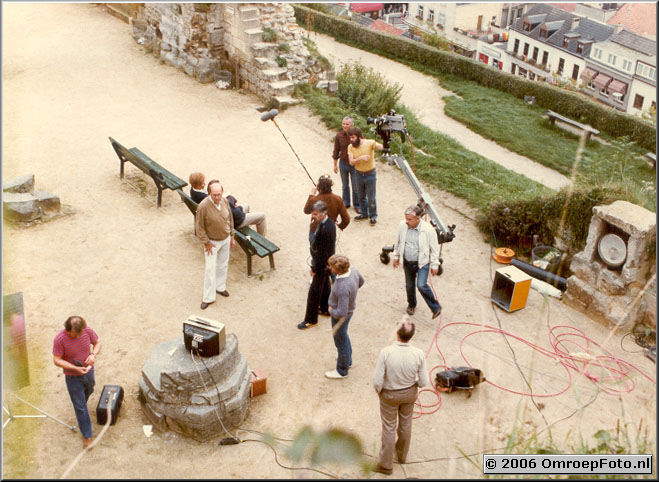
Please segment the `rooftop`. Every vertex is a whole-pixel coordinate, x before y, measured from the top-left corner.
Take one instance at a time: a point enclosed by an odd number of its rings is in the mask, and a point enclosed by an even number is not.
[[[620,25],[629,30],[635,33],[656,39],[656,16],[657,12],[655,3],[627,3],[622,6],[614,16],[609,19],[607,23],[611,25]]]

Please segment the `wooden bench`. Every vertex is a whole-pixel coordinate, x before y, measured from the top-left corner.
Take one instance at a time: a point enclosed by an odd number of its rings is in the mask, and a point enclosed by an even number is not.
[[[653,168],[656,169],[656,154],[651,152],[646,152],[648,153],[644,154],[645,157],[650,160]]]
[[[179,178],[151,159],[145,154],[135,147],[128,149],[115,140],[111,137],[108,137],[120,161],[120,178],[124,179],[124,164],[129,161],[152,178],[158,190],[157,206],[161,208],[162,196],[162,191],[165,189],[177,190],[187,186],[187,182]]]
[[[280,248],[257,232],[246,226],[234,230],[236,241],[246,254],[247,260],[247,271],[248,277],[252,277],[252,256],[257,255],[262,258],[268,256],[270,265],[270,269],[274,270],[275,266],[273,254],[281,249]],[[182,189],[178,189],[177,191],[182,200],[191,212],[195,216],[198,204],[187,194]]]
[[[585,132],[585,137],[586,143],[590,138],[591,134],[599,135],[600,131],[588,125],[582,124],[559,114],[550,110],[547,110],[546,115],[548,116],[550,125],[554,125],[555,121],[558,120],[571,126],[576,127],[580,129]]]

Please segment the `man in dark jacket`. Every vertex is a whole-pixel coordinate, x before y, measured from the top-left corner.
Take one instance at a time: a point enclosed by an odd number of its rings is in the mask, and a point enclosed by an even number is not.
[[[336,230],[334,222],[329,218],[327,205],[322,201],[317,201],[312,208],[311,217],[319,223],[311,246],[312,263],[311,268],[312,283],[309,288],[307,300],[307,306],[304,320],[296,326],[301,330],[317,324],[319,311],[324,313],[328,312],[328,301],[330,290],[328,260],[335,252]]]

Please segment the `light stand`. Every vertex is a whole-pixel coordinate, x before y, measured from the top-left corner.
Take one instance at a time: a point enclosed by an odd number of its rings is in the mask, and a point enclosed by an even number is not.
[[[15,415],[7,408],[3,404],[3,412],[8,416],[7,420],[3,424],[3,430],[12,420],[22,418],[49,418],[63,425],[69,429],[73,432],[75,432],[76,428],[60,420],[28,402],[22,399],[12,392],[9,393],[20,401],[40,412],[40,415]]]

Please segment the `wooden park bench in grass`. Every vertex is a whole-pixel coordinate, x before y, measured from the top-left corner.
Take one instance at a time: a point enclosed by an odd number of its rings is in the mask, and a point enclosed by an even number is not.
[[[647,152],[647,153],[643,155],[648,159],[649,159],[653,168],[656,169],[656,154],[651,152]]]
[[[234,230],[235,234],[235,238],[238,244],[246,254],[247,262],[247,273],[248,277],[252,277],[252,256],[257,255],[262,258],[268,256],[271,270],[275,270],[275,266],[273,254],[278,251],[280,248],[257,232],[246,226]],[[179,196],[194,216],[195,216],[198,204],[187,194],[181,189],[177,189]]]
[[[564,123],[569,125],[580,129],[585,132],[585,137],[586,143],[590,138],[591,134],[599,135],[600,131],[588,125],[583,124],[568,118],[548,109],[546,113],[549,119],[549,124],[554,125],[555,121],[558,120]]]
[[[124,164],[129,161],[152,178],[158,190],[157,206],[161,208],[162,192],[165,189],[177,190],[187,186],[187,182],[181,179],[151,159],[145,154],[135,147],[128,149],[115,140],[111,137],[108,137],[120,161],[120,178],[124,179]]]

